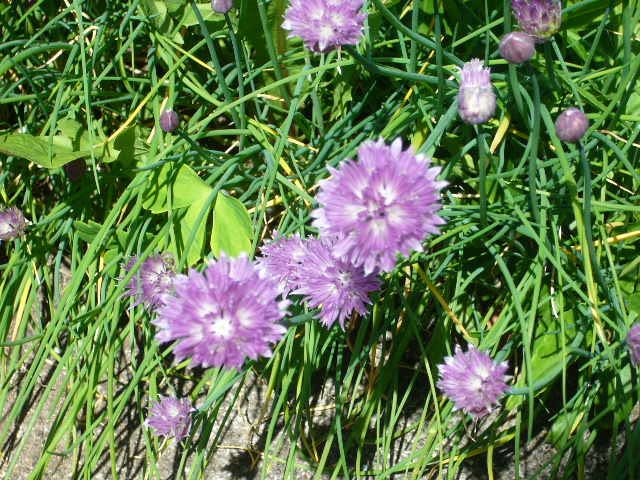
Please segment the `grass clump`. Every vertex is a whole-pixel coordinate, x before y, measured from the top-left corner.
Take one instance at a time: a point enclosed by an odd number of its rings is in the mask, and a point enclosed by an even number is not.
[[[68,1],[34,0],[0,5],[0,308],[0,472],[7,478],[88,478],[99,473],[115,478],[200,478],[250,475],[266,478],[494,478],[637,478],[640,466],[634,453],[640,444],[636,334],[626,337],[640,315],[640,286],[638,282],[640,103],[638,92],[640,1],[562,1],[561,25],[513,12],[510,0],[391,1],[350,2],[349,29],[328,31],[298,24],[314,14],[293,0],[294,22],[287,0],[238,0],[230,7],[185,0]],[[391,167],[402,154],[417,166],[426,157],[440,171],[429,187],[437,211],[424,212],[428,201],[414,202],[392,241],[376,244],[369,234],[347,245],[344,236],[368,231],[369,216],[359,224],[318,222],[317,210],[353,212],[353,197],[330,195],[349,158],[363,162],[363,147],[379,140],[377,158],[388,158],[359,192],[377,208],[401,169]],[[291,282],[290,306],[264,294],[276,288],[276,274],[259,277],[258,261],[275,232],[302,244],[301,274]],[[533,58],[516,66],[501,58],[498,47],[504,33],[527,28],[538,38]],[[451,395],[439,380],[444,359],[455,354],[457,345],[483,352]],[[507,363],[507,390],[496,380],[489,397],[499,397],[487,413],[467,396],[467,386],[483,394],[481,363],[488,369]],[[188,333],[163,334],[168,305],[194,312]],[[180,354],[180,341],[212,325],[201,357]],[[269,310],[265,330],[229,335],[241,317]],[[172,282],[203,277],[205,269],[219,280],[182,296]],[[429,213],[445,219],[420,232],[417,243],[402,229]],[[415,166],[410,190],[383,205],[406,205],[425,184]],[[240,293],[225,308],[237,315],[231,321],[216,309],[216,288]],[[561,113],[573,106],[586,114],[586,125],[554,125]],[[395,264],[360,261],[359,249],[369,240],[373,259],[401,252]],[[251,427],[236,434],[239,408],[252,411]],[[180,405],[179,441],[154,435],[176,433],[173,404]],[[479,59],[473,79],[459,73],[472,58]],[[361,290],[349,290],[346,273],[367,283]],[[145,423],[151,409],[163,417],[154,430]],[[232,349],[234,362],[207,353]],[[559,1],[529,0],[534,4],[557,9]],[[359,186],[345,180],[339,193]],[[222,265],[245,265],[231,274]],[[466,401],[457,406],[443,392]],[[296,258],[292,246],[282,258]],[[340,14],[333,3],[325,11]]]

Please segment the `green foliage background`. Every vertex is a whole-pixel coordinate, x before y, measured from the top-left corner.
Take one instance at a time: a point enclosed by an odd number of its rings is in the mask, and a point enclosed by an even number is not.
[[[44,446],[29,478],[48,478],[47,467],[61,455],[74,464],[74,478],[89,478],[103,461],[109,462],[113,478],[122,478],[118,462],[119,434],[131,409],[142,423],[150,400],[183,384],[200,409],[188,444],[181,451],[175,478],[201,479],[225,427],[224,400],[237,401],[239,389],[257,373],[266,382],[264,443],[258,474],[267,477],[276,465],[288,479],[301,475],[336,478],[453,478],[470,459],[480,458],[492,479],[495,451],[510,453],[517,468],[527,441],[540,434],[556,448],[544,471],[553,478],[585,478],[586,461],[598,442],[615,443],[606,470],[610,478],[637,478],[640,434],[632,412],[638,400],[638,376],[630,365],[623,338],[640,313],[637,239],[640,235],[640,178],[639,1],[583,0],[565,4],[562,32],[541,46],[531,64],[510,67],[496,54],[500,36],[513,28],[509,0],[371,1],[364,39],[357,48],[313,56],[279,27],[287,1],[239,0],[228,18],[212,13],[210,5],[183,0],[55,1],[5,1],[0,8],[0,202],[21,207],[32,223],[26,238],[0,244],[0,442],[6,479],[11,477],[34,438],[37,417],[26,414],[55,404]],[[126,280],[119,266],[130,256],[173,250],[183,270],[223,251],[253,253],[272,232],[314,234],[308,219],[318,181],[328,176],[327,167],[353,156],[361,141],[382,136],[389,141],[399,136],[418,151],[431,155],[450,184],[443,196],[445,229],[387,277],[369,316],[352,319],[346,331],[324,329],[306,312],[295,310],[289,331],[270,359],[247,366],[245,371],[194,370],[172,363],[170,352],[155,344],[148,314],[121,298]],[[510,364],[514,387],[499,414],[476,424],[458,414],[436,391],[437,365],[459,343],[471,342]],[[457,67],[474,56],[490,63],[499,103],[495,119],[476,130],[459,122],[455,103]],[[582,106],[592,123],[581,149],[559,143],[552,122],[563,107]],[[156,461],[166,446],[145,432],[144,478],[159,478]],[[172,106],[183,120],[175,134],[163,134],[157,122],[162,109]],[[333,398],[329,428],[314,425],[314,408],[326,396]],[[89,165],[86,175],[74,183],[62,167],[81,158]]]

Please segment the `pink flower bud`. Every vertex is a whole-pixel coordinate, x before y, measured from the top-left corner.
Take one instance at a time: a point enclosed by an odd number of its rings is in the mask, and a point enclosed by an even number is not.
[[[160,123],[161,129],[165,132],[173,132],[178,126],[180,122],[179,118],[176,112],[172,109],[168,109],[163,112],[160,117]]]
[[[561,113],[556,120],[555,124],[557,136],[563,141],[570,143],[576,143],[583,137],[589,126],[589,122],[585,114],[577,108],[571,107]]]
[[[213,0],[211,1],[212,9],[216,12],[222,14],[226,13],[231,9],[233,2],[233,0]]]
[[[535,41],[533,37],[523,32],[512,32],[504,35],[500,43],[499,50],[502,57],[511,63],[518,64],[525,62],[531,59],[535,53]]]

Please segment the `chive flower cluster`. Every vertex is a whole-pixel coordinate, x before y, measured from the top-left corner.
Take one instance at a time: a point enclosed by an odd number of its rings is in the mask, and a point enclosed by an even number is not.
[[[497,363],[486,353],[478,350],[472,344],[465,353],[460,346],[456,346],[454,355],[446,357],[443,364],[439,366],[440,379],[437,386],[454,402],[454,409],[463,411],[477,418],[484,416],[490,413],[508,388],[507,383],[508,376],[506,374],[509,365],[505,362]]]
[[[380,283],[376,275],[365,273],[363,269],[335,255],[336,238],[308,238],[302,239],[297,235],[290,237],[277,237],[261,249],[262,257],[257,260],[265,273],[279,280],[284,292],[300,296],[310,308],[319,309],[319,319],[322,324],[330,328],[337,320],[339,324],[344,329],[346,319],[354,312],[364,315],[370,302],[369,294],[379,289]]]
[[[342,329],[354,314],[366,315],[372,294],[381,288],[381,275],[395,269],[400,258],[422,250],[426,237],[437,233],[445,222],[440,216],[440,192],[448,183],[438,179],[440,168],[431,166],[430,158],[403,147],[400,138],[387,145],[383,139],[361,143],[356,160],[348,159],[336,168],[329,168],[330,177],[320,183],[317,197],[318,207],[310,213],[319,237],[282,236],[278,234],[261,248],[261,256],[254,261],[244,255],[233,259],[223,255],[207,264],[202,271],[193,268],[186,274],[177,273],[173,256],[168,253],[152,255],[141,262],[135,256],[123,267],[129,279],[123,294],[155,314],[156,339],[162,343],[174,343],[173,354],[178,361],[190,359],[192,366],[241,368],[246,360],[272,356],[272,349],[287,333],[283,321],[293,300],[300,300],[316,313],[326,328],[338,323]],[[491,412],[508,390],[508,362],[497,362],[471,344],[465,352],[458,345],[439,367],[438,388],[454,403],[454,408],[479,419]],[[282,25],[292,37],[299,37],[308,49],[320,53],[359,43],[367,19],[363,0],[291,0]],[[512,0],[512,8],[521,30],[505,34],[498,48],[503,59],[519,65],[534,57],[537,44],[548,40],[561,28],[562,8],[560,0]],[[491,81],[491,71],[476,57],[462,66],[457,96],[459,117],[467,124],[478,125],[489,121],[496,111],[496,94]],[[150,407],[146,425],[158,435],[183,440],[189,433],[194,408],[188,398],[162,397]],[[571,106],[558,116],[555,124],[557,136],[566,143],[580,142],[589,127],[587,116],[581,110]],[[0,211],[0,240],[7,241],[24,235],[28,223],[20,209],[13,207]],[[633,366],[640,366],[640,323],[630,328],[625,340]],[[181,118],[169,108],[161,113],[158,124],[165,133],[178,129]],[[211,0],[212,10],[225,15],[233,6],[233,0]],[[82,177],[67,167],[69,178]]]
[[[346,45],[356,45],[361,38],[366,14],[362,12],[363,0],[292,0],[289,7],[285,13],[285,17],[282,27],[289,32],[289,37],[300,37],[307,48],[316,52],[323,52]]]
[[[176,342],[173,352],[178,361],[191,358],[192,364],[207,367],[241,368],[246,358],[270,357],[271,353],[271,344],[276,343],[282,338],[286,330],[280,322],[286,314],[289,301],[278,299],[280,291],[275,281],[262,275],[256,265],[245,256],[234,258],[222,256],[218,260],[210,262],[202,273],[192,268],[187,275],[178,274],[173,283],[173,293],[163,297],[164,305],[159,309],[157,318],[151,322],[158,328],[156,339],[162,343]]]
[[[562,16],[562,6],[560,0],[512,0],[512,9],[522,31],[510,32],[501,39],[499,50],[502,57],[511,63],[520,64],[530,60],[535,54],[536,44],[545,42],[555,34],[560,28]]]
[[[150,407],[148,416],[145,421],[145,425],[153,430],[156,435],[168,437],[174,437],[178,442],[188,435],[191,425],[191,418],[192,414],[195,410],[188,399],[184,398],[180,399],[173,397],[160,396],[162,397]]]
[[[408,149],[403,151],[401,139],[397,139],[389,146],[382,140],[365,142],[358,148],[358,160],[346,160],[337,168],[330,168],[331,177],[321,183],[317,198],[319,205],[311,214],[320,234],[320,238],[278,237],[263,247],[259,263],[267,274],[278,281],[285,292],[300,295],[310,308],[318,309],[321,323],[329,327],[337,321],[342,328],[353,312],[364,314],[369,303],[369,295],[379,288],[378,274],[394,270],[398,257],[422,250],[422,243],[427,236],[438,232],[444,221],[438,214],[440,208],[439,192],[447,183],[436,179],[441,169],[430,166],[429,159]]]
[[[310,214],[314,219],[313,225],[318,228],[322,236],[336,237],[335,255],[345,258],[355,266],[362,266],[366,275],[376,272],[388,272],[394,268],[399,255],[408,256],[411,251],[421,251],[421,243],[428,235],[437,233],[444,222],[437,214],[440,208],[439,192],[447,183],[436,180],[441,168],[430,166],[430,160],[422,154],[415,155],[411,149],[403,150],[401,139],[396,139],[391,145],[387,145],[381,140],[364,142],[358,150],[358,161],[347,160],[337,169],[330,168],[331,178],[322,182],[317,197],[320,206]]]
[[[379,274],[393,269],[399,257],[422,249],[422,243],[427,236],[437,232],[444,221],[438,214],[440,208],[439,195],[446,182],[437,180],[441,169],[431,166],[429,159],[408,149],[404,150],[399,139],[388,145],[381,140],[364,142],[358,150],[358,161],[346,160],[340,167],[330,170],[332,177],[321,183],[318,197],[319,207],[312,212],[320,237],[281,236],[276,233],[275,238],[262,247],[260,256],[255,262],[244,256],[230,258],[223,256],[210,262],[202,272],[192,268],[186,275],[175,273],[173,259],[169,254],[150,256],[127,284],[127,294],[157,313],[151,323],[157,328],[156,339],[161,343],[174,342],[173,354],[178,361],[191,359],[191,366],[240,368],[246,360],[271,356],[273,345],[281,340],[287,330],[281,322],[287,314],[291,298],[300,298],[309,308],[317,311],[320,322],[328,328],[337,322],[342,328],[353,314],[366,314],[371,294],[380,288]],[[180,437],[187,431],[187,407],[175,400],[164,399],[153,408],[147,424],[159,434]],[[124,268],[129,273],[138,263],[134,257]]]
[[[163,296],[171,291],[175,274],[175,266],[174,257],[169,253],[163,254],[150,256],[142,263],[139,269],[131,278],[129,282],[126,286],[124,296],[133,298],[135,302],[134,306],[142,304],[153,311],[163,305]],[[133,270],[138,262],[138,258],[133,256],[125,266],[125,270],[127,273]]]
[[[512,0],[512,8],[521,29],[526,33],[532,36],[539,42],[544,42],[560,30],[562,12],[561,0]]]

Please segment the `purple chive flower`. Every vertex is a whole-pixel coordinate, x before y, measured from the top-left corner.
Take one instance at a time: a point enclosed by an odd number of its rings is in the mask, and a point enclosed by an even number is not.
[[[312,212],[313,224],[319,229],[322,236],[339,238],[333,247],[335,256],[363,268],[366,276],[377,270],[388,271],[394,269],[398,254],[406,256],[422,249],[421,242],[430,234],[439,233],[439,227],[445,222],[437,214],[440,208],[439,191],[448,183],[436,180],[441,168],[430,168],[430,160],[421,154],[415,155],[411,149],[403,150],[401,140],[397,138],[389,147],[382,139],[376,142],[367,141],[358,148],[358,161],[347,160],[337,169],[329,168],[332,177],[322,182],[317,197],[320,207]]]
[[[178,361],[191,357],[193,366],[214,367],[241,367],[246,357],[256,359],[260,356],[271,356],[271,344],[279,341],[287,330],[279,323],[286,313],[287,301],[277,301],[280,291],[276,280],[264,276],[256,265],[245,256],[231,259],[223,256],[216,261],[212,261],[202,273],[192,269],[188,275],[178,275],[174,282],[175,295],[164,295],[164,305],[158,310],[158,318],[151,322],[159,328],[155,338],[161,342],[177,341],[173,353]]]
[[[493,116],[496,106],[496,97],[490,79],[490,68],[485,68],[482,61],[477,58],[465,63],[460,73],[461,79],[458,95],[458,112],[462,120],[466,123],[474,125],[485,123]]]
[[[636,324],[631,327],[628,333],[627,338],[627,344],[629,351],[632,363],[634,366],[638,366],[640,363],[640,324]]]
[[[191,415],[195,410],[187,398],[180,399],[162,396],[159,401],[152,405],[149,411],[149,415],[144,424],[154,430],[155,434],[168,437],[174,437],[179,441],[186,437],[189,432],[191,424]]]
[[[454,402],[454,410],[462,410],[476,417],[481,417],[491,412],[493,405],[497,403],[508,388],[506,381],[508,377],[506,373],[508,366],[507,362],[497,363],[492,360],[489,355],[476,349],[474,346],[470,345],[467,351],[463,352],[460,347],[456,346],[454,355],[446,357],[444,364],[439,365],[440,380],[437,387],[450,399]]]
[[[305,245],[307,253],[297,272],[298,288],[292,293],[302,295],[310,308],[320,308],[320,320],[323,325],[330,327],[337,321],[344,330],[345,320],[355,311],[363,315],[367,313],[367,305],[371,303],[368,294],[379,289],[380,283],[375,275],[366,275],[361,267],[355,267],[349,262],[333,255],[334,240],[310,238],[306,240]]]
[[[175,264],[173,256],[169,253],[165,253],[160,255],[154,255],[147,258],[142,264],[139,270],[131,279],[127,285],[124,295],[136,298],[135,305],[143,304],[149,308],[156,309],[163,305],[163,296],[171,291],[175,275]],[[125,266],[125,270],[129,273],[139,259],[134,255]]]
[[[179,125],[180,121],[178,115],[175,111],[171,109],[167,109],[161,114],[160,119],[160,123],[161,129],[165,132],[169,133],[174,131]]]
[[[302,239],[297,234],[291,237],[281,237],[276,234],[276,238],[261,248],[262,256],[256,260],[267,276],[277,279],[286,295],[293,289],[293,294],[302,295],[310,308],[320,308],[320,321],[329,328],[337,320],[343,329],[345,321],[354,310],[363,315],[368,311],[366,305],[371,303],[368,294],[378,289],[380,284],[375,275],[365,275],[362,267],[355,267],[349,262],[334,256],[333,251],[335,240],[311,238]]]
[[[223,14],[228,12],[231,8],[233,4],[233,0],[213,0],[211,1],[212,9],[217,13]]]
[[[530,35],[534,36],[539,41],[545,41],[553,35],[560,29],[562,13],[562,6],[560,0],[512,0],[512,8],[515,15],[522,30]]]
[[[556,132],[558,136],[562,141],[570,143],[576,143],[584,136],[589,126],[589,122],[587,117],[579,108],[571,107],[562,112],[555,121]]]
[[[0,211],[0,240],[4,240],[4,241],[13,239],[24,234],[27,226],[27,222],[21,210],[15,207],[11,207],[4,210]]]
[[[300,37],[308,48],[316,52],[322,52],[345,45],[357,45],[362,35],[363,25],[367,15],[362,12],[363,0],[291,0],[290,6],[285,13],[284,20],[282,27],[290,32],[289,37]]]
[[[503,36],[500,43],[499,48],[500,53],[503,58],[511,63],[520,64],[529,60],[534,56],[536,47],[534,38],[527,33],[515,31],[517,32],[511,32]]]
[[[302,263],[306,260],[307,252],[305,247],[305,243],[298,234],[288,237],[281,236],[274,231],[273,240],[267,243],[260,249],[262,256],[257,259],[258,266],[265,271],[267,275],[277,280],[283,293],[283,296],[287,296],[290,291],[297,288],[298,284],[297,275],[298,270]]]

